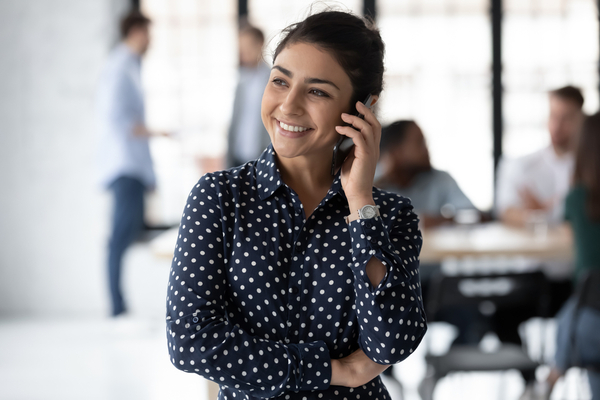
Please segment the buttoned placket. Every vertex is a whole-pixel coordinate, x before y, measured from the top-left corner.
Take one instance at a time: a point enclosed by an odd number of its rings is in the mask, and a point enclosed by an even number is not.
[[[300,329],[302,288],[298,286],[298,281],[303,272],[303,259],[304,251],[303,247],[302,228],[306,222],[302,205],[296,193],[286,185],[284,185],[286,191],[287,207],[290,213],[290,216],[293,221],[293,231],[291,235],[293,241],[288,283],[288,308],[287,312],[288,314],[285,338],[286,343],[295,343],[298,339],[298,334]]]

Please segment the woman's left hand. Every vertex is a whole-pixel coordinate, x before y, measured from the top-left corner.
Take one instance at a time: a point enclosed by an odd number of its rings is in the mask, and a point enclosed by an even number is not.
[[[374,204],[372,193],[373,182],[376,168],[379,158],[379,145],[381,137],[381,125],[371,110],[362,103],[357,101],[356,107],[359,112],[364,115],[364,119],[346,113],[342,114],[342,120],[352,126],[336,126],[337,133],[353,138],[354,145],[353,150],[349,155],[342,166],[341,173],[341,182],[350,206],[350,210],[354,212],[366,204]]]

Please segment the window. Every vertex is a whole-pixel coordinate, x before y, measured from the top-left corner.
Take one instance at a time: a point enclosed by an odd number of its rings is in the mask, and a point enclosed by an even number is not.
[[[414,119],[421,127],[426,137],[433,167],[450,173],[473,203],[482,210],[491,208],[493,196],[493,175],[491,103],[491,32],[488,0],[378,0],[377,5],[378,22],[386,47],[386,68],[385,87],[380,106],[380,118],[383,125],[399,119]]]
[[[141,8],[153,21],[151,28],[152,42],[144,61],[143,70],[147,124],[153,129],[175,132],[173,139],[159,138],[153,139],[151,145],[157,177],[158,190],[150,200],[149,216],[152,221],[163,223],[179,223],[180,212],[190,189],[203,172],[212,168],[201,165],[202,161],[220,156],[225,151],[226,137],[237,78],[238,53],[237,48],[237,2],[233,0],[206,1],[192,0],[142,0]]]
[[[504,133],[503,152],[506,157],[515,157],[530,153],[545,146],[550,143],[546,125],[549,110],[547,91],[571,84],[582,89],[585,98],[584,109],[588,114],[598,111],[598,16],[595,2],[591,0],[505,0],[505,6],[503,26],[504,106]]]

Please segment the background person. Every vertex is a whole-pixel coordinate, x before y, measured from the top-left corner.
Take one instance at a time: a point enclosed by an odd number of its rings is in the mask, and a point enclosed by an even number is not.
[[[447,172],[436,169],[432,167],[425,138],[419,126],[413,120],[399,120],[382,129],[380,174],[376,182],[376,186],[409,198],[419,216],[423,227],[435,226],[445,222],[451,221],[457,210],[470,209],[476,209],[472,203],[462,191],[455,180]]]
[[[600,112],[584,120],[577,151],[574,175],[574,185],[567,196],[565,204],[565,216],[573,230],[575,254],[575,267],[573,279],[575,287],[583,273],[589,270],[600,269],[600,202]],[[570,340],[570,335],[577,297],[572,296],[565,304],[557,316],[558,326],[555,365],[548,379],[550,391],[558,378],[564,374],[571,365],[572,356],[576,356],[585,363],[600,364],[600,311],[585,306],[580,313],[575,331],[579,351],[575,355]],[[600,399],[600,375],[599,371],[587,370],[593,400]],[[600,290],[599,287],[591,290]]]
[[[418,253],[422,242],[417,218],[408,199],[372,187],[379,153],[380,126],[373,113],[357,100],[373,94],[375,102],[382,90],[384,46],[378,31],[364,20],[349,13],[326,10],[286,29],[275,53],[270,79],[263,96],[261,114],[272,143],[259,159],[238,168],[205,175],[193,189],[183,215],[168,288],[167,317],[168,346],[172,362],[177,368],[205,376],[221,384],[219,399],[232,398],[336,398],[390,399],[379,375],[388,365],[402,361],[417,347],[426,330],[419,284]],[[331,173],[332,150],[340,134],[353,138],[356,147],[334,177]],[[364,114],[364,120],[350,114],[354,109]]]
[[[145,125],[145,114],[140,72],[142,56],[146,53],[150,43],[149,25],[151,21],[138,11],[133,11],[123,18],[120,28],[122,41],[110,54],[99,81],[97,108],[100,136],[100,168],[102,185],[111,191],[113,198],[113,210],[109,243],[108,264],[108,277],[111,301],[111,315],[116,316],[126,312],[126,307],[121,288],[121,276],[123,255],[128,247],[142,231],[144,224],[144,192],[154,188],[156,182],[148,139],[152,134]]]
[[[262,122],[260,114],[260,108],[263,92],[270,75],[270,68],[263,60],[264,35],[261,30],[248,24],[242,24],[239,33],[239,79],[236,89],[231,121],[228,133],[228,143],[226,159],[227,168],[239,166],[248,161],[256,159],[268,145],[270,141],[269,136]]]
[[[496,210],[500,220],[510,225],[525,226],[533,212],[543,213],[548,221],[557,223],[562,220],[564,209],[564,199],[569,189],[573,168],[574,160],[573,156],[577,133],[580,127],[583,116],[582,109],[584,99],[579,89],[572,86],[568,86],[549,92],[549,99],[550,111],[548,123],[551,145],[525,157],[512,160],[504,160],[500,163],[498,173]]]

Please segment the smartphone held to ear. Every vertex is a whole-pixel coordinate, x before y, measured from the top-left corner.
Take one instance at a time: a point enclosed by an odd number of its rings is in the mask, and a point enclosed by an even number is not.
[[[351,151],[354,144],[351,138],[343,135],[340,136],[334,147],[332,160],[331,175],[335,175],[336,171],[340,168]],[[363,102],[363,103],[367,108],[371,109],[372,96],[370,93]],[[358,112],[353,113],[360,118],[364,118],[364,116]]]

